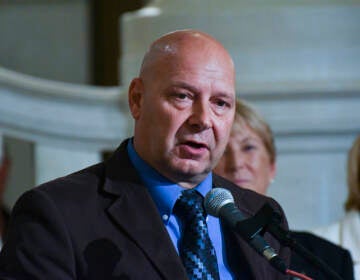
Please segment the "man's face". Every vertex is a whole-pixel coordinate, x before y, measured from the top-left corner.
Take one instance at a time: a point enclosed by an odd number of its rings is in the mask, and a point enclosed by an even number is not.
[[[136,121],[134,142],[135,148],[141,157],[163,175],[170,179],[186,187],[192,187],[199,183],[214,167],[224,151],[229,135],[234,117],[235,103],[234,75],[233,69],[228,62],[222,61],[221,56],[211,55],[207,57],[197,51],[190,51],[178,58],[168,58],[159,63],[150,78],[139,79],[132,83],[139,83],[133,88],[140,93],[139,104],[132,112]]]
[[[271,163],[269,154],[261,138],[251,129],[246,125],[241,125],[232,131],[230,137],[229,142],[224,154],[220,160],[214,171],[218,174],[240,186],[250,189],[265,195],[271,180],[275,175],[275,164]]]

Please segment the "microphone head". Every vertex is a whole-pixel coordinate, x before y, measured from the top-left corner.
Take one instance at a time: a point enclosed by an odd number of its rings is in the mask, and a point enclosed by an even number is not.
[[[209,191],[206,195],[204,199],[204,206],[207,213],[213,216],[218,217],[219,217],[219,212],[221,208],[225,205],[229,203],[234,203],[234,199],[231,193],[231,192],[226,189],[222,188],[213,188],[213,189]]]

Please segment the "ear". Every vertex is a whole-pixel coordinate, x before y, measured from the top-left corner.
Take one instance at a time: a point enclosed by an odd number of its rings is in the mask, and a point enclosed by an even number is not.
[[[131,81],[128,92],[128,97],[129,107],[132,115],[135,120],[138,120],[140,116],[141,112],[142,102],[144,90],[143,82],[142,82],[141,78],[135,78]]]
[[[270,170],[270,180],[273,181],[276,175],[277,167],[275,162],[273,163],[271,163]]]

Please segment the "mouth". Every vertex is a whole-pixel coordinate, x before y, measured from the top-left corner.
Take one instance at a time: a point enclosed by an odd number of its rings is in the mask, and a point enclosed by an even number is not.
[[[249,179],[240,178],[238,179],[232,180],[236,183],[235,184],[242,186],[247,185],[251,182],[250,181]]]
[[[208,145],[204,143],[192,141],[186,141],[181,145],[186,145],[192,148],[197,149],[209,149]]]
[[[184,158],[199,159],[206,155],[209,151],[210,150],[209,146],[206,143],[202,142],[194,141],[188,140],[190,141],[185,141],[181,142],[178,146],[180,153]]]

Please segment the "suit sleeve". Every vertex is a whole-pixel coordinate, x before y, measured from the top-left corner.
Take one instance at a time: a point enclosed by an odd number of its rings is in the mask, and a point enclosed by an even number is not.
[[[345,250],[343,258],[340,258],[343,260],[341,272],[341,276],[346,280],[353,280],[354,278],[354,269],[353,263],[350,252],[347,250]]]
[[[74,256],[72,248],[72,244],[62,216],[51,199],[45,193],[38,189],[34,189],[24,194],[18,201],[14,207],[4,245],[0,255],[0,279],[63,279],[76,279],[75,274]]]

